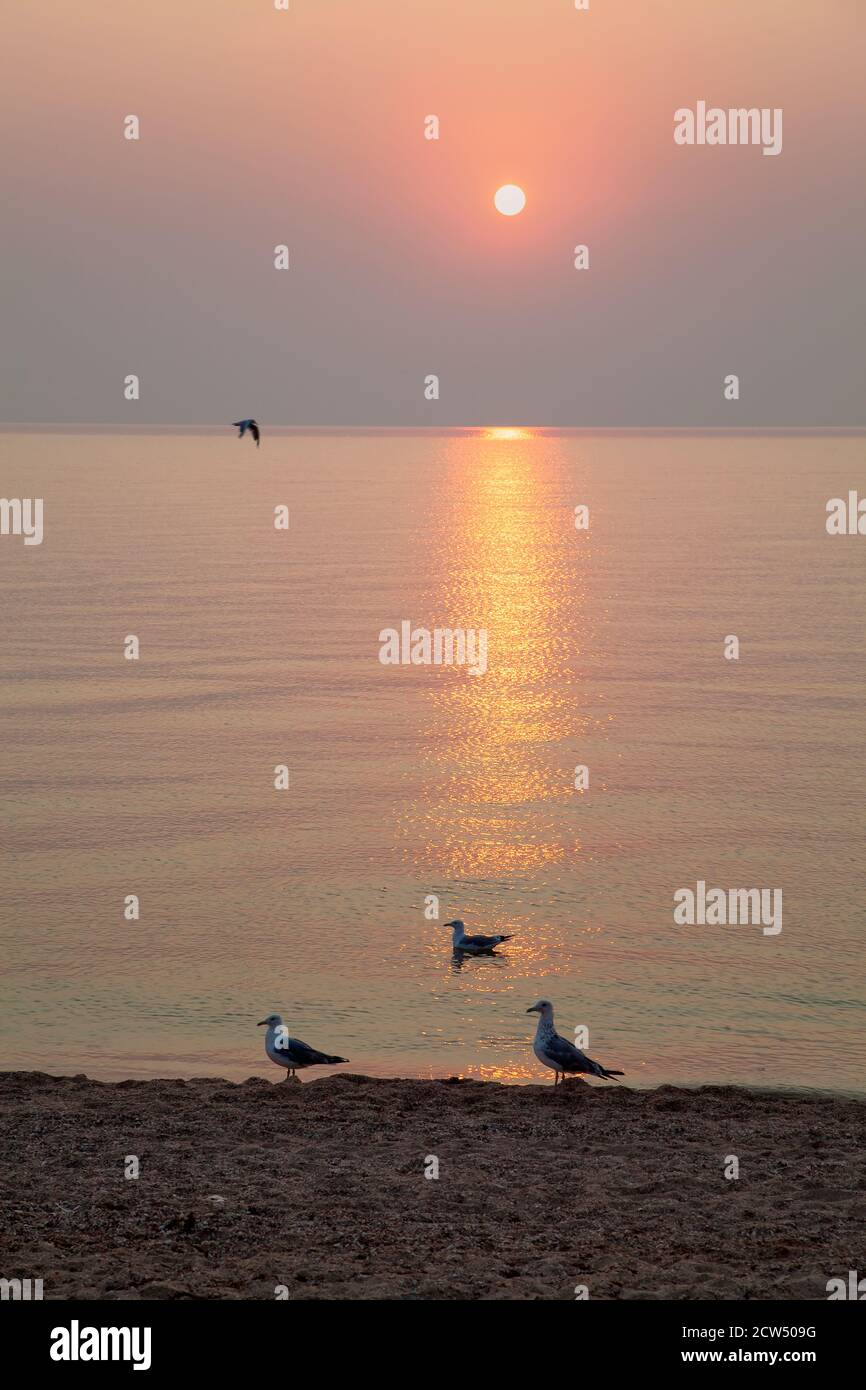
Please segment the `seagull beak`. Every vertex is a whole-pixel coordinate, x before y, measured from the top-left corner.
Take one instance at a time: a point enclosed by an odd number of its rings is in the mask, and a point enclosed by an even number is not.
[[[255,1026],[265,1026],[267,1023],[267,1019],[263,1020],[262,1020]]]
[[[537,1010],[535,1006],[530,1006],[526,1011],[527,1013],[536,1012]]]

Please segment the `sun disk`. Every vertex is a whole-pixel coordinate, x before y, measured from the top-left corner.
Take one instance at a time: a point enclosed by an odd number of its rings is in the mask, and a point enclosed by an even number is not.
[[[497,210],[504,216],[513,216],[519,214],[524,209],[526,202],[526,196],[524,192],[518,185],[508,184],[499,188],[494,195],[494,203]]]

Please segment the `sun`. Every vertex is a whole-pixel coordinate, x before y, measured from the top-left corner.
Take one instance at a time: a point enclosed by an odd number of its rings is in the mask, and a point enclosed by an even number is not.
[[[522,212],[526,204],[526,196],[524,192],[518,185],[508,184],[499,188],[494,195],[494,204],[499,213],[505,216],[514,216]]]

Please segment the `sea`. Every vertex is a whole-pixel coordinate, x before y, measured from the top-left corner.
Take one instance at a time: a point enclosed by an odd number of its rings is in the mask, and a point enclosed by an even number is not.
[[[0,435],[3,497],[42,500],[41,543],[14,534],[14,508],[0,542],[2,690],[2,900],[0,904],[0,1067],[109,1078],[280,1076],[265,1056],[259,1020],[276,1011],[295,1035],[366,1075],[552,1082],[531,1051],[537,999],[553,1001],[557,1029],[636,1086],[725,1084],[866,1095],[864,792],[866,785],[866,535],[829,535],[827,503],[866,495],[866,440],[844,435],[553,432],[497,425],[456,432],[263,432],[261,447],[229,430],[8,430]],[[780,930],[758,920],[677,921],[678,893],[777,892]],[[484,663],[428,661],[423,632],[484,634]],[[475,933],[511,936],[492,955],[454,956],[450,920]],[[416,660],[382,660],[407,623]]]

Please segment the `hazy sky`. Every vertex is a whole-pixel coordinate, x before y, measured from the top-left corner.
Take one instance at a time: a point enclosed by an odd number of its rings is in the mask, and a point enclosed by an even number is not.
[[[866,1],[842,0],[593,0],[586,14],[564,0],[293,0],[287,14],[268,0],[76,0],[75,5],[4,0],[0,22],[4,218],[0,421],[219,423],[254,414],[263,424],[866,425],[866,95]],[[673,112],[701,101],[721,107],[783,108],[783,152],[770,158],[757,146],[676,146]],[[492,193],[508,181],[526,189],[527,210],[513,219],[495,213]],[[141,400],[123,400],[126,373],[140,375]],[[740,401],[723,399],[724,377],[740,375]],[[122,138],[127,114],[141,118],[140,141]],[[289,246],[290,270],[274,270],[274,246]],[[439,375],[441,399],[424,400],[424,378]],[[590,269],[574,270],[575,245],[589,246]],[[437,115],[441,139],[424,140],[424,118]]]

